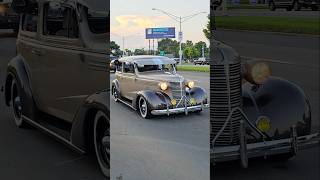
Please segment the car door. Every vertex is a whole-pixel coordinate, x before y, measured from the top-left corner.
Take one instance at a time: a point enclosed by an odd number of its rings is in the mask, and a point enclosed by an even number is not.
[[[98,55],[101,57],[94,57],[92,52],[88,52],[84,47],[80,39],[76,13],[75,9],[69,5],[52,2],[50,2],[44,5],[41,22],[42,22],[41,42],[37,48],[39,52],[37,60],[41,67],[33,72],[37,79],[38,96],[42,105],[40,108],[45,112],[72,123],[73,118],[82,102],[90,95],[99,90],[103,90],[107,82],[101,83],[100,79],[106,79],[106,72],[92,70],[89,66],[87,62],[99,58],[106,58],[106,54]]]
[[[136,77],[134,69],[134,65],[130,62],[126,62],[123,64],[123,68],[122,79],[123,77],[121,84],[120,84],[122,89],[125,89],[124,92],[123,96],[128,99],[131,100],[133,99],[136,93],[136,85],[137,87],[136,83],[135,85]]]

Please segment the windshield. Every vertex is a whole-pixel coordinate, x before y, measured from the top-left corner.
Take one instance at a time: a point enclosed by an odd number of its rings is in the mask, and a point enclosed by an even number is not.
[[[176,72],[175,65],[173,64],[156,64],[152,65],[139,65],[137,66],[138,72],[160,72],[172,74],[176,74]]]

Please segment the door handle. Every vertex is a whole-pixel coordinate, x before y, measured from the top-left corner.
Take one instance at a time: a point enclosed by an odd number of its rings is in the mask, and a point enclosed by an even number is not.
[[[33,54],[38,56],[42,56],[43,54],[41,51],[33,49],[31,52]]]

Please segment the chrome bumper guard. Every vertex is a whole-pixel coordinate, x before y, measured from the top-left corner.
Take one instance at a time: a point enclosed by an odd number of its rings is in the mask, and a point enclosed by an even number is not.
[[[287,153],[291,152],[294,154],[298,152],[296,151],[312,147],[318,144],[320,139],[319,133],[309,135],[305,136],[301,136],[297,138],[297,141],[295,141],[291,138],[284,139],[271,141],[260,142],[258,143],[246,144],[246,152],[240,152],[240,145],[229,146],[223,147],[216,147],[210,151],[210,158],[215,162],[229,161],[241,159],[241,153],[246,153],[248,158],[259,157],[266,157],[272,155]]]
[[[266,157],[272,155],[287,153],[297,154],[298,150],[303,149],[314,146],[319,144],[320,138],[320,133],[297,137],[296,127],[294,126],[291,127],[291,138],[270,141],[266,141],[266,135],[259,130],[255,125],[251,123],[246,115],[241,108],[237,107],[237,108],[232,109],[228,116],[224,125],[213,139],[212,142],[212,147],[210,151],[210,159],[213,164],[216,162],[236,160],[240,159],[242,168],[248,168],[248,159],[255,157]],[[243,118],[240,122],[239,135],[239,145],[226,146],[220,147],[222,146],[215,147],[214,145],[219,136],[220,136],[226,127],[230,120],[234,112],[240,111]],[[247,144],[245,128],[245,123],[247,123],[251,129],[259,133],[262,139],[262,142],[256,143]]]
[[[210,107],[209,106],[209,104],[202,104],[204,105],[200,105],[184,107],[169,109],[169,108],[161,110],[153,110],[152,109],[151,114],[156,115],[168,115],[173,114],[184,113],[188,114],[188,112],[192,112],[200,110],[204,110],[202,109]]]

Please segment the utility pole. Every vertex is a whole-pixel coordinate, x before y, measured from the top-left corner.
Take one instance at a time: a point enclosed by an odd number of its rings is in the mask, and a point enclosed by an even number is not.
[[[154,8],[151,10],[156,10],[168,16],[172,19],[179,23],[179,33],[178,37],[179,43],[179,63],[181,66],[182,62],[182,54],[183,56],[182,47],[183,36],[182,27],[182,23],[186,22],[187,21],[200,14],[207,13],[205,12],[201,12],[194,14],[182,17],[183,16],[177,16],[162,10],[160,9]]]

